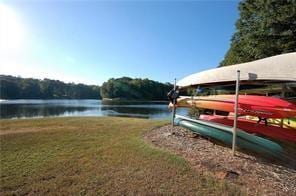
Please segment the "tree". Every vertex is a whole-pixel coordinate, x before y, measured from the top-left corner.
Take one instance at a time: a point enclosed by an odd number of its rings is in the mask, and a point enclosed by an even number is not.
[[[166,100],[167,98],[166,94],[172,87],[172,85],[168,83],[165,84],[158,82],[146,79],[140,79],[138,78],[134,79],[126,77],[121,77],[123,78],[116,78],[118,79],[111,78],[106,83],[105,81],[101,87],[101,96],[104,98],[117,98],[124,99],[157,100]]]
[[[16,99],[20,97],[20,88],[17,82],[18,79],[14,80],[12,77],[6,76],[8,77],[0,77],[0,88],[1,90],[0,95],[1,99]]]
[[[230,48],[226,54],[224,60],[219,64],[222,66],[246,62],[263,58],[280,54],[292,52],[296,51],[296,0],[245,0],[239,3],[240,17],[236,23],[236,31],[231,40]]]
[[[69,83],[67,84],[58,80],[53,80],[47,79],[41,80],[29,78],[24,78],[2,75],[0,75],[0,88],[1,90],[0,99],[66,99],[101,99],[100,92],[100,86]]]

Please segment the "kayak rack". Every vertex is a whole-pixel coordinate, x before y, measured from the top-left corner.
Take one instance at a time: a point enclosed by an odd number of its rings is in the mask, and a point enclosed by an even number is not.
[[[238,101],[239,97],[240,79],[240,70],[237,70],[236,84],[235,95],[234,112],[234,121],[232,129],[232,151],[233,157],[235,154],[236,143],[237,137],[237,129],[238,111]],[[173,104],[172,119],[172,129],[173,129],[175,122],[174,124],[174,120],[176,115],[176,110],[175,106],[176,102],[176,96],[173,100]],[[177,93],[176,92],[176,87],[177,87],[176,83],[176,79],[175,77],[174,83],[174,87],[173,92]]]

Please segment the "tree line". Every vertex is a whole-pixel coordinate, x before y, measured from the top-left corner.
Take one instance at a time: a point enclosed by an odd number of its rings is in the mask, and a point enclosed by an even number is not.
[[[240,16],[236,23],[236,32],[233,34],[230,47],[225,56],[223,61],[219,65],[224,66],[247,62],[280,54],[292,52],[296,51],[296,0],[244,0],[239,3]]]
[[[69,83],[65,83],[61,81],[57,80],[44,79],[42,80],[30,78],[24,78],[4,75],[0,75],[0,81],[1,91],[0,98],[3,99],[100,99],[100,87],[95,85],[90,85]]]
[[[101,87],[101,94],[102,98],[108,98],[112,99],[117,98],[121,99],[148,100],[167,100],[167,93],[173,88],[172,84],[168,83],[162,83],[155,81],[147,79],[140,79],[138,78],[134,79],[127,77],[124,77],[120,78],[116,78],[118,79],[111,78],[106,83],[105,81]]]
[[[58,80],[42,79],[44,80],[29,78],[24,78],[5,75],[0,75],[0,99],[103,99],[101,98],[112,99],[116,98],[132,100],[167,100],[167,92],[172,89],[172,85],[168,83],[162,83],[147,79],[134,79],[126,77],[118,78],[117,79],[111,78],[101,86],[69,83],[65,83]]]

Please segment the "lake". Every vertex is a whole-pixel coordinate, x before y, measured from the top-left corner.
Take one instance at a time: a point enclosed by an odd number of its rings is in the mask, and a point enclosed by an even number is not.
[[[153,119],[167,119],[171,117],[171,113],[168,109],[168,102],[146,101],[113,101],[91,100],[0,100],[0,115],[1,119],[24,118],[52,117],[79,116],[110,116],[133,117]],[[178,109],[178,113],[184,115],[188,114],[186,109]]]

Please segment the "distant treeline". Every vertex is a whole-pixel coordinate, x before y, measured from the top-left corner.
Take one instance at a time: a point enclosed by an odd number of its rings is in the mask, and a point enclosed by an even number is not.
[[[16,77],[12,76],[0,75],[0,83],[1,91],[0,98],[3,99],[100,99],[100,86],[69,83],[65,83],[61,81],[57,80],[53,80],[47,79],[41,80],[37,79]]]
[[[162,83],[147,79],[140,79],[138,78],[134,79],[127,77],[123,77],[117,79],[111,78],[106,83],[105,81],[101,87],[101,94],[102,98],[110,98],[112,99],[117,98],[121,99],[146,100],[167,100],[167,93],[172,89],[172,85],[169,83]]]
[[[1,91],[0,95],[0,99],[102,99],[100,98],[112,99],[143,100],[167,100],[167,93],[173,86],[169,83],[162,83],[146,79],[134,79],[126,77],[115,79],[114,78],[110,79],[101,86],[69,83],[65,83],[58,80],[42,79],[44,80],[29,78],[24,78],[4,75],[0,75],[0,87]]]

